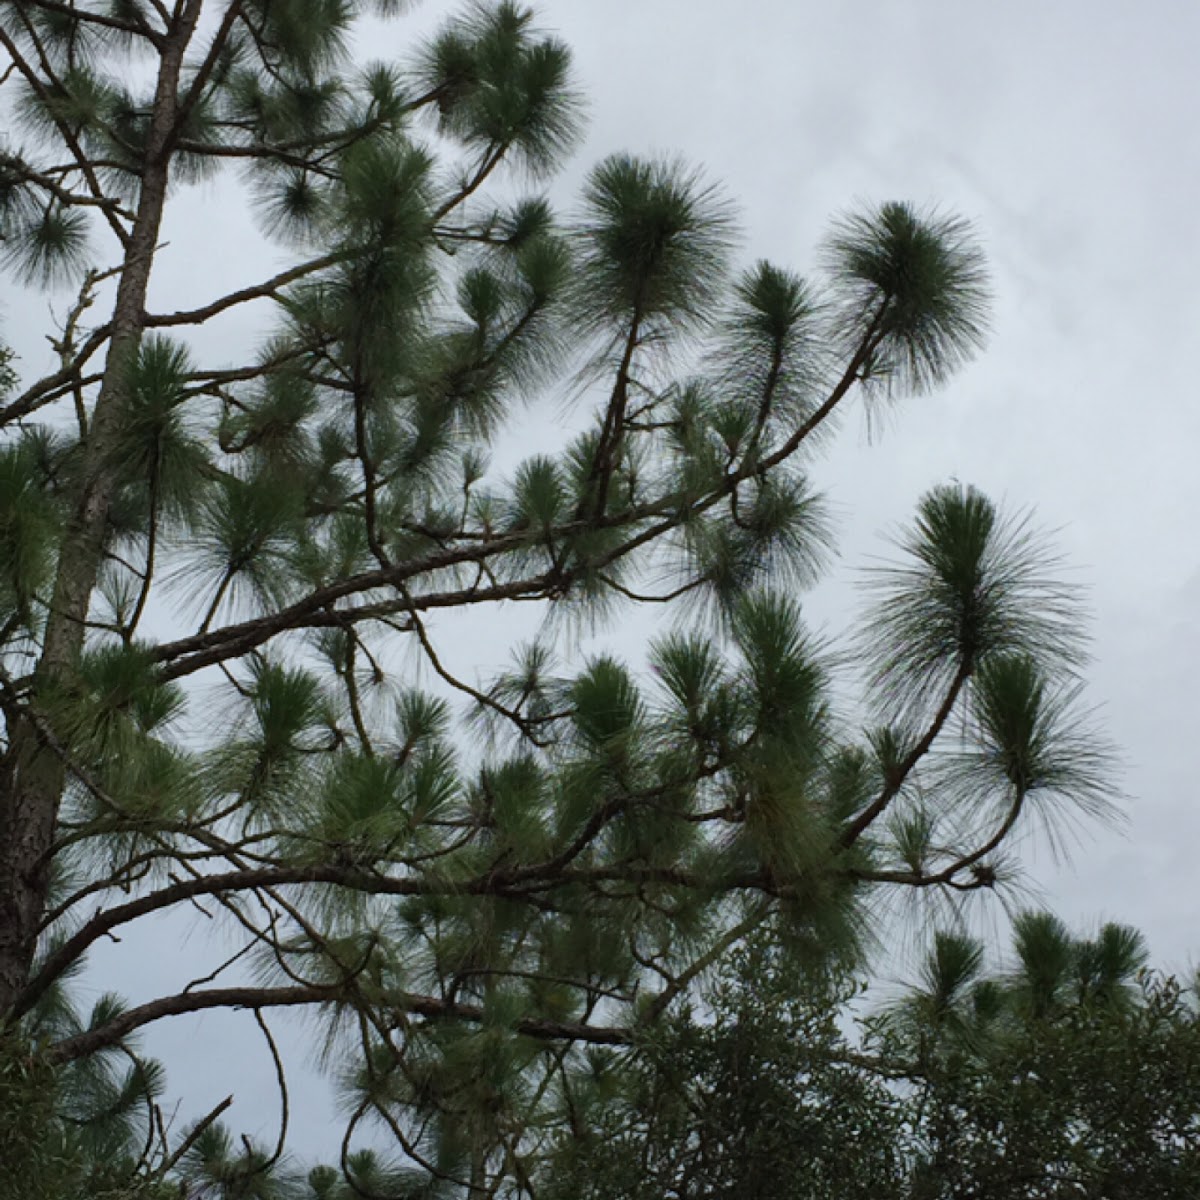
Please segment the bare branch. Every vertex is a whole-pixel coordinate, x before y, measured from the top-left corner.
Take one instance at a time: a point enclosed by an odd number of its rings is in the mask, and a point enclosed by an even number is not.
[[[93,331],[74,355],[71,361],[55,372],[42,378],[0,409],[0,426],[22,419],[69,392],[78,385],[99,382],[102,377],[98,374],[87,377],[80,376],[81,368],[108,340],[112,333],[111,325],[107,324]]]
[[[109,1021],[51,1045],[46,1052],[49,1062],[62,1063],[76,1061],[116,1044],[136,1030],[168,1017],[215,1009],[260,1009],[321,1006],[340,1002],[345,998],[341,988],[312,985],[291,987],[233,987],[166,996],[127,1010]],[[550,1041],[571,1040],[593,1044],[624,1045],[632,1040],[629,1031],[612,1026],[598,1026],[522,1017],[514,1023],[515,1031],[526,1036]],[[403,992],[390,993],[385,1002],[392,1012],[434,1020],[480,1023],[486,1018],[482,1007]]]
[[[145,314],[144,324],[149,328],[201,324],[235,306],[258,299],[269,298],[278,299],[280,290],[289,284],[341,261],[346,257],[345,252],[337,251],[288,269],[259,284],[235,291],[203,307],[166,314]]]

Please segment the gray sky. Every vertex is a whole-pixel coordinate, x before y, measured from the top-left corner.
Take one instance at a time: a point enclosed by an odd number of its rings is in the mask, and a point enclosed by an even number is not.
[[[1200,347],[1196,198],[1199,188],[1200,8],[1190,0],[972,3],[961,0],[844,0],[840,5],[746,0],[548,0],[542,19],[574,47],[579,83],[590,104],[590,133],[554,194],[568,200],[587,166],[613,150],[677,153],[723,183],[742,210],[745,260],[762,257],[806,272],[830,218],[858,201],[900,199],[934,203],[974,220],[989,250],[997,297],[994,333],[987,353],[941,393],[905,402],[870,442],[857,413],[817,473],[838,513],[841,555],[829,579],[807,602],[812,621],[832,632],[846,627],[854,570],[882,547],[878,534],[906,519],[927,487],[955,476],[1016,507],[1034,507],[1089,590],[1096,639],[1090,693],[1127,761],[1128,827],[1092,832],[1065,867],[1031,844],[1026,856],[1044,901],[1073,923],[1119,918],[1147,932],[1156,963],[1184,969],[1200,950],[1194,919],[1200,895],[1195,683],[1200,665],[1200,473],[1195,467],[1200,431],[1191,359]],[[154,285],[159,304],[190,305],[270,273],[284,258],[240,218],[228,188],[208,186],[177,201]],[[209,1015],[156,1034],[152,1049],[191,1064],[197,1107],[229,1091],[228,1066],[212,1056],[239,1019]],[[369,42],[372,57],[399,54],[455,5],[428,2]],[[146,987],[174,961],[175,935],[165,925],[145,946],[138,970]],[[314,1100],[297,1113],[300,1144],[328,1141],[323,1104]],[[493,631],[457,640],[462,668],[496,657]],[[256,1106],[268,1122],[275,1108],[265,1072],[238,1107],[251,1126]],[[216,220],[234,252],[221,264],[207,251],[195,225]],[[28,316],[8,311],[5,325],[17,341]],[[212,337],[204,343],[219,365],[230,349]],[[250,1036],[230,1043],[268,1063]]]
[[[1093,834],[1064,869],[1043,853],[1029,855],[1046,901],[1071,920],[1117,918],[1146,930],[1157,962],[1183,967],[1200,948],[1194,921],[1200,890],[1193,858],[1200,847],[1200,804],[1195,793],[1195,676],[1200,664],[1199,418],[1191,358],[1200,346],[1199,241],[1197,223],[1200,7],[1182,0],[1149,4],[1019,0],[1002,5],[925,0],[800,4],[753,0],[734,6],[712,0],[556,0],[544,14],[573,46],[593,117],[584,162],[615,149],[679,152],[723,181],[742,206],[747,253],[807,271],[830,217],[858,201],[904,199],[937,204],[975,221],[989,251],[997,296],[994,333],[987,353],[940,394],[903,402],[883,432],[868,442],[862,421],[851,421],[819,474],[840,514],[842,560],[808,605],[815,619],[838,629],[855,567],[880,549],[877,533],[906,518],[926,487],[955,476],[1016,507],[1033,506],[1040,524],[1051,527],[1090,596],[1096,642],[1090,692],[1127,760],[1128,828]]]

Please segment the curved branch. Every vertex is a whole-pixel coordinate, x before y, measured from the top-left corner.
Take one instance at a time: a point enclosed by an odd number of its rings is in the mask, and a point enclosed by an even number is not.
[[[26,0],[27,7],[67,17],[74,21],[95,25],[99,27],[146,39],[157,49],[161,49],[164,33],[152,29],[142,21],[135,22],[127,21],[99,12],[78,8],[74,3],[70,4],[60,3],[55,0]]]
[[[13,1021],[28,1013],[46,991],[96,942],[117,928],[145,916],[201,897],[262,888],[277,888],[300,884],[326,884],[368,894],[411,896],[446,895],[491,895],[535,903],[547,888],[613,883],[643,886],[647,884],[712,891],[759,891],[773,896],[787,893],[787,885],[758,870],[717,880],[679,867],[654,867],[632,864],[573,869],[563,865],[578,855],[587,844],[577,841],[547,862],[503,870],[490,869],[473,878],[455,882],[424,876],[390,877],[338,863],[286,868],[248,868],[181,880],[120,905],[98,911],[46,957],[11,1008],[8,1019]],[[609,808],[604,809],[606,819],[612,815]]]
[[[868,827],[882,814],[901,790],[915,767],[928,752],[950,716],[961,692],[972,672],[972,660],[968,657],[964,657],[938,710],[923,736],[891,774],[879,796],[846,827],[841,838],[842,848],[850,848]]]
[[[319,1006],[344,1000],[341,988],[314,985],[291,987],[231,987],[165,996],[128,1010],[105,1023],[51,1045],[46,1054],[51,1063],[74,1062],[116,1044],[131,1033],[164,1018],[215,1009],[253,1009]],[[574,1040],[593,1044],[626,1045],[633,1039],[629,1031],[621,1028],[527,1017],[518,1019],[512,1027],[518,1033],[545,1041]],[[399,991],[386,997],[391,1011],[436,1020],[482,1023],[486,1017],[482,1007]]]
[[[27,416],[71,390],[77,380],[82,366],[110,337],[111,325],[107,324],[92,332],[67,365],[37,381],[9,403],[0,409],[0,426]],[[80,382],[97,382],[101,376],[96,376]]]
[[[663,989],[651,1002],[642,1015],[642,1023],[649,1024],[658,1019],[674,999],[681,994],[693,980],[711,967],[740,940],[755,930],[767,917],[770,908],[764,904],[758,906],[741,922],[729,929],[703,954],[678,975],[670,979]]]
[[[451,567],[480,562],[521,548],[528,543],[527,531],[516,531],[443,549],[422,558],[353,575],[318,590],[280,611],[156,647],[154,659],[169,665],[162,674],[170,680],[251,651],[282,632],[304,628],[323,628],[412,610],[403,598],[357,609],[332,610],[336,601],[377,588],[397,587],[414,578]],[[857,380],[862,366],[873,350],[884,308],[879,313],[827,400],[780,449],[755,464],[747,464],[729,475],[708,494],[692,504],[684,504],[674,495],[609,516],[571,521],[551,533],[553,540],[568,539],[576,532],[636,525],[662,517],[632,534],[620,544],[586,565],[600,570],[723,501],[745,480],[781,465],[828,416]],[[550,571],[540,575],[493,586],[417,596],[412,599],[420,610],[553,594],[563,584],[562,571]]]
[[[253,1013],[255,1020],[262,1032],[267,1043],[275,1072],[279,1091],[281,1108],[279,1133],[275,1149],[271,1155],[261,1166],[260,1171],[267,1171],[280,1160],[285,1150],[289,1121],[289,1097],[284,1064],[275,1040],[260,1008],[254,1008]]]
[[[43,80],[20,52],[15,42],[4,27],[0,24],[0,42],[18,71],[49,114],[61,138],[73,157],[75,166],[82,174],[92,195],[99,203],[99,208],[122,247],[128,248],[131,243],[131,235],[112,210],[92,163],[75,134],[65,120],[55,114],[50,94]],[[26,31],[34,42],[44,75],[57,87],[62,87],[26,19]]]
[[[339,251],[314,259],[281,272],[259,284],[253,285],[228,294],[200,308],[165,314],[145,314],[144,319],[145,326],[149,328],[200,324],[237,305],[258,299],[275,298],[281,288],[306,276],[334,265],[346,257],[345,252]]]
[[[412,625],[427,659],[435,673],[450,686],[468,696],[479,705],[492,711],[514,724],[518,731],[534,745],[543,749],[547,744],[536,736],[530,723],[516,710],[507,707],[488,694],[459,679],[446,669],[434,647],[423,622],[418,615],[417,605],[402,584],[401,591],[407,605]]]

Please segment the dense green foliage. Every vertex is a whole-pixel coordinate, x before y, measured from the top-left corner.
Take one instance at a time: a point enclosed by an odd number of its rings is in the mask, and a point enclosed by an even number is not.
[[[0,261],[8,279],[54,292],[53,366],[37,376],[38,338],[0,365],[0,1055],[20,1178],[68,1196],[189,1179],[193,1197],[532,1195],[577,1117],[575,1092],[589,1071],[609,1074],[624,1107],[672,1029],[701,1080],[728,1070],[723,1025],[694,1030],[704,976],[759,927],[776,930],[779,980],[809,980],[762,1023],[797,1021],[820,1046],[837,1042],[823,980],[858,966],[867,918],[899,891],[985,893],[1015,877],[1011,835],[1106,813],[1113,793],[1111,757],[1081,704],[1079,600],[1030,522],[959,483],[933,486],[872,584],[865,614],[836,647],[813,638],[801,603],[830,551],[831,523],[809,476],[813,450],[854,400],[899,402],[941,385],[983,345],[989,298],[983,256],[963,221],[895,201],[837,221],[809,278],[773,264],[736,265],[732,214],[722,191],[680,163],[615,155],[591,168],[576,206],[560,215],[536,190],[579,138],[579,110],[567,49],[518,4],[473,5],[395,63],[363,63],[397,6],[325,0],[0,0],[0,104],[13,121],[0,150]],[[277,1012],[306,1012],[320,1027],[347,1112],[340,1162],[297,1184],[284,1123],[262,1146],[208,1118],[189,1132],[164,1119],[158,1071],[138,1051],[139,1030],[206,1010],[240,1010],[265,1039],[285,1114],[293,1100]],[[220,206],[193,209],[191,247],[164,240],[164,215],[231,165],[242,183],[220,178],[288,265],[250,284],[235,262],[224,294],[154,298],[155,265],[179,252],[221,258]],[[886,1176],[894,1156],[855,1126],[887,1098],[876,1083],[829,1067],[813,1086],[848,1107],[840,1133],[802,1110],[751,1148],[763,1171],[793,1137],[862,1145],[863,1155],[796,1171],[818,1190]],[[219,923],[224,938],[154,990],[128,936],[161,918]],[[546,619],[503,670],[478,670],[455,651],[471,627],[502,643],[504,614],[518,604]],[[657,605],[675,618],[650,646],[580,654],[574,635]],[[503,437],[560,406],[575,432],[544,454],[503,453]],[[63,990],[85,994],[101,943],[130,995],[74,1016]],[[750,1151],[719,1145],[703,1172],[730,1185]],[[255,352],[212,362],[234,322],[263,336]],[[782,1104],[788,1079],[754,1103]],[[667,1133],[685,1117],[666,1104]]]
[[[763,931],[727,963],[699,1011],[681,1014],[640,1049],[635,1068],[624,1073],[596,1058],[576,1081],[575,1123],[561,1137],[537,1194],[595,1200],[838,1200],[864,1196],[915,1200],[1138,1200],[1193,1195],[1200,1176],[1200,1014],[1196,994],[1146,969],[1137,933],[1109,924],[1095,940],[1075,940],[1049,914],[1026,914],[1016,920],[1013,969],[986,974],[981,945],[958,935],[939,935],[919,983],[882,1011],[862,997],[843,997],[787,966]]]
[[[854,991],[845,981],[799,969],[777,950],[777,930],[761,929],[747,946],[730,957],[699,1007],[683,1011],[652,1032],[629,1065],[595,1053],[572,1078],[571,1126],[560,1135],[536,1191],[556,1200],[664,1200],[668,1197],[710,1200],[773,1198],[787,1200],[851,1200],[868,1195],[883,1200],[908,1194],[902,1185],[907,1166],[903,1107],[884,1073],[852,1049],[841,1026]]]
[[[1096,939],[1074,940],[1053,916],[1026,913],[1014,923],[1014,971],[998,978],[981,975],[982,947],[958,936],[939,936],[925,973],[924,986],[884,1025],[882,1043],[890,1053],[907,1056],[919,1069],[916,1103],[921,1114],[922,1153],[913,1192],[916,1197],[1028,1197],[1049,1200],[1083,1196],[1119,1199],[1191,1194],[1200,1178],[1200,1026],[1195,993],[1145,969],[1146,955],[1139,934],[1125,927],[1106,925]]]

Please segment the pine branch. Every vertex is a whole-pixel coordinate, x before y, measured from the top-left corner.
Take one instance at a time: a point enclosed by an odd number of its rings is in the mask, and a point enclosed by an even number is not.
[[[286,270],[259,284],[240,289],[199,308],[166,314],[145,314],[144,323],[147,328],[158,328],[185,325],[199,325],[235,306],[258,299],[268,298],[280,300],[279,292],[289,284],[334,265],[348,257],[344,251],[338,251],[320,257]]]
[[[84,177],[90,193],[122,247],[128,250],[130,243],[130,234],[121,223],[111,206],[93,165],[74,132],[63,119],[55,115],[51,96],[43,80],[47,79],[61,91],[62,86],[27,19],[23,18],[24,29],[37,50],[42,77],[20,52],[14,40],[4,28],[0,25],[0,44],[7,52],[18,71],[51,117],[56,129],[73,158],[75,166]]]
[[[230,38],[234,26],[242,14],[242,0],[232,0],[222,17],[206,55],[193,76],[186,92],[176,103],[170,140],[176,139],[192,113],[202,100],[204,91]]]
[[[924,734],[891,774],[879,796],[848,824],[840,839],[843,848],[850,848],[865,831],[888,807],[902,789],[914,769],[929,751],[951,715],[961,693],[972,673],[973,665],[970,656],[964,656],[938,709]]]
[[[44,377],[8,404],[0,408],[0,427],[25,418],[60,399],[78,387],[91,385],[98,382],[104,377],[100,374],[80,375],[80,367],[111,337],[111,329],[106,326],[92,333],[82,347],[75,353],[71,362],[52,374]]]
[[[635,303],[616,376],[610,397],[588,480],[588,491],[579,515],[589,506],[595,519],[602,519],[606,512],[609,486],[617,465],[625,429],[625,416],[633,357],[639,343],[642,318],[639,299]]]
[[[234,1097],[230,1095],[220,1102],[193,1126],[187,1135],[155,1171],[155,1180],[162,1181],[184,1157],[209,1128],[213,1126],[233,1103]]]
[[[862,871],[856,874],[865,881],[894,884],[919,888],[938,887],[950,887],[960,891],[974,891],[995,886],[996,876],[982,861],[996,851],[1010,835],[1024,808],[1027,793],[1016,789],[1012,801],[995,831],[976,849],[956,857],[945,867],[932,872]],[[969,869],[972,873],[971,881],[964,883],[957,878]]]
[[[52,174],[41,172],[22,162],[19,171],[19,180],[12,181],[33,184],[51,196],[65,207],[78,208],[100,208],[112,213],[131,224],[136,218],[136,214],[124,206],[118,199],[111,197],[98,197],[90,193],[86,194],[72,191],[54,178]]]
[[[458,679],[444,667],[418,614],[418,607],[402,584],[401,590],[412,625],[427,659],[436,674],[451,687],[471,698],[477,704],[496,713],[514,725],[521,735],[537,747],[544,748],[546,743],[539,739],[530,723],[519,712],[500,703],[493,697]]]
[[[231,987],[168,995],[129,1009],[111,1020],[49,1046],[45,1053],[51,1063],[70,1063],[117,1044],[137,1030],[168,1017],[217,1009],[254,1010],[293,1007],[314,1007],[340,1003],[346,998],[341,988],[312,985],[292,987]],[[514,1031],[528,1037],[550,1041],[571,1041],[602,1045],[626,1046],[632,1040],[629,1032],[617,1027],[588,1025],[526,1017],[513,1022]],[[388,993],[387,1004],[392,1011],[429,1020],[482,1024],[486,1018],[484,1008],[405,992]]]
[[[769,906],[759,904],[747,917],[724,932],[705,953],[701,955],[677,976],[673,977],[641,1014],[640,1021],[642,1025],[650,1025],[663,1014],[673,1001],[683,993],[692,981],[711,968],[735,946],[763,923],[769,915]]]
[[[282,611],[156,647],[156,660],[172,664],[164,670],[164,678],[176,678],[250,651],[285,630],[328,627],[340,620],[357,621],[409,611],[406,600],[338,611],[336,620],[328,609],[338,601],[364,591],[403,584],[426,573],[473,562],[478,563],[523,547],[527,537],[523,532],[495,536],[476,546],[448,548],[424,559],[361,573],[316,591]],[[646,527],[586,565],[601,570],[727,499],[744,480],[779,466],[798,450],[807,436],[825,420],[853,386],[877,339],[882,308],[827,400],[780,449],[756,464],[745,464],[700,500],[681,508],[673,496],[590,521],[577,519],[551,532],[551,541],[567,541],[576,532],[640,523],[657,514],[670,513],[662,520]],[[553,594],[562,584],[561,572],[553,571],[501,585],[413,597],[418,610]]]
[[[68,17],[73,21],[119,32],[146,40],[157,50],[161,51],[164,32],[153,30],[141,20],[134,23],[93,10],[78,7],[74,4],[61,3],[56,0],[23,0],[22,7]]]
[[[870,360],[882,339],[885,319],[891,302],[886,299],[881,302],[860,343],[838,381],[826,399],[780,447],[755,464],[747,464],[737,473],[739,480],[754,475],[762,477],[793,456],[803,443],[831,416],[855,383],[861,381],[863,369]]]
[[[718,880],[678,867],[652,867],[634,863],[573,869],[568,866],[589,844],[577,838],[568,848],[543,863],[504,869],[491,868],[473,878],[450,883],[433,875],[409,874],[397,878],[355,866],[334,862],[300,866],[255,867],[179,880],[127,902],[99,910],[46,957],[12,1008],[9,1019],[16,1019],[28,1012],[46,990],[94,944],[120,926],[204,896],[305,884],[329,884],[366,894],[398,896],[479,895],[536,903],[540,892],[561,887],[618,883],[639,887],[656,884],[701,892],[760,891],[769,895],[787,895],[788,886],[762,871],[744,872]],[[589,842],[615,813],[606,810],[605,819],[595,822]]]
[[[203,668],[244,655],[278,635],[291,630],[328,628],[410,612],[410,601],[403,598],[351,608],[334,608],[338,601],[361,592],[399,585],[430,571],[471,563],[520,546],[525,540],[524,534],[502,535],[482,548],[473,545],[442,550],[420,561],[363,573],[316,590],[305,598],[278,612],[157,646],[152,653],[155,661],[165,664],[161,675],[165,679],[180,678]],[[411,605],[420,611],[548,595],[558,586],[557,575],[548,573],[492,586],[413,595]]]
[[[506,147],[502,146],[492,146],[485,151],[478,167],[472,176],[464,182],[461,188],[434,211],[430,224],[435,228],[448,215],[479,189],[503,159]]]

